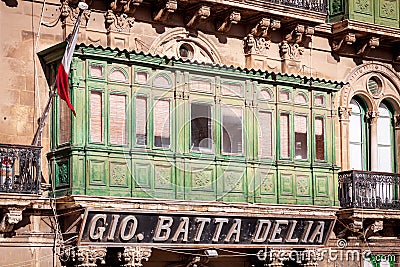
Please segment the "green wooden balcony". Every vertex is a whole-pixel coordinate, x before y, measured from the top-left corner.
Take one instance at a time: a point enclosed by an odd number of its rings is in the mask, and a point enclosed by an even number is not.
[[[341,21],[346,19],[358,21],[368,22],[368,23],[397,28],[400,26],[399,13],[399,6],[400,4],[398,0],[393,1],[385,0],[331,0],[329,3],[329,11],[330,9],[329,20],[332,22],[336,22]]]

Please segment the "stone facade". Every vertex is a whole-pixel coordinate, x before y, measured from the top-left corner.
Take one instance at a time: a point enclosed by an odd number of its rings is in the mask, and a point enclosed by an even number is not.
[[[368,171],[379,171],[379,107],[383,100],[391,104],[394,146],[393,173],[397,172],[400,161],[400,99],[399,52],[396,46],[400,37],[398,26],[398,7],[390,6],[396,2],[381,1],[379,16],[367,14],[373,3],[369,1],[348,1],[355,4],[346,6],[338,1],[329,1],[331,16],[327,17],[324,3],[309,1],[308,6],[293,2],[288,5],[265,1],[181,1],[111,0],[107,1],[85,0],[90,9],[83,13],[78,42],[123,53],[131,51],[190,62],[205,63],[227,69],[231,66],[242,71],[276,73],[298,78],[342,82],[343,86],[332,100],[332,109],[334,145],[332,155],[336,155],[333,169],[351,170],[350,131],[351,101],[355,96],[364,99],[369,148]],[[57,184],[53,170],[63,173],[66,178],[72,167],[53,168],[45,155],[55,147],[56,138],[48,125],[55,120],[55,110],[48,119],[41,138],[42,153],[41,164],[43,190],[37,195],[10,193],[1,180],[0,208],[0,266],[220,266],[228,264],[236,266],[339,266],[364,266],[361,261],[323,261],[301,260],[297,263],[273,259],[261,262],[256,259],[257,248],[229,247],[229,251],[220,250],[221,257],[215,258],[182,252],[174,248],[152,248],[141,246],[92,247],[79,245],[77,241],[84,209],[95,207],[104,210],[143,209],[149,212],[185,212],[211,215],[224,214],[276,215],[338,218],[337,223],[325,248],[363,252],[368,245],[374,255],[394,255],[395,260],[388,261],[398,263],[400,258],[398,226],[400,215],[396,209],[371,209],[365,211],[357,207],[339,207],[337,192],[344,188],[334,189],[332,200],[336,200],[335,206],[327,207],[282,204],[274,206],[242,203],[194,202],[143,201],[134,198],[68,197],[54,199],[49,184]],[[76,0],[54,1],[33,1],[3,0],[0,4],[0,67],[2,79],[0,113],[0,144],[31,144],[38,120],[46,105],[54,73],[36,53],[63,41],[71,31],[79,11]],[[7,173],[7,162],[2,157],[1,174]],[[85,177],[83,173],[75,170],[72,175]],[[195,251],[204,251],[204,247],[192,246]],[[378,87],[372,88],[370,81],[375,81]],[[290,248],[282,247],[286,254],[291,252]],[[391,192],[398,194],[395,187],[390,187]],[[83,190],[81,195],[92,194]],[[63,53],[59,48],[58,57]]]

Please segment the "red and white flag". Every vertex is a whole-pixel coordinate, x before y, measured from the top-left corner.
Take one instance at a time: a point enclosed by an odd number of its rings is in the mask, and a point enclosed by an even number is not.
[[[72,59],[76,44],[78,35],[82,12],[83,10],[87,9],[87,5],[84,3],[79,3],[84,6],[79,6],[81,11],[75,23],[74,28],[71,34],[67,38],[67,44],[65,52],[60,65],[59,65],[56,77],[56,85],[60,98],[66,101],[67,105],[71,110],[76,117],[76,113],[71,103],[70,96],[68,76]]]

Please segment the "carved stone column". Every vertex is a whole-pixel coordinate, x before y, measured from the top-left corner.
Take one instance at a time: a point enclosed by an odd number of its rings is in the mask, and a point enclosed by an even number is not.
[[[378,150],[377,129],[377,122],[379,114],[375,111],[369,111],[366,116],[369,122],[370,126],[370,162],[371,166],[370,167],[371,171],[378,171],[379,166],[378,165]]]
[[[152,252],[151,248],[143,247],[125,247],[125,249],[123,254],[126,264],[122,266],[127,267],[139,267],[143,266],[141,261],[148,261],[150,257]]]
[[[341,136],[340,140],[337,140],[340,142],[341,150],[341,165],[343,170],[347,170],[350,166],[349,161],[350,163],[350,156],[348,148],[349,146],[349,119],[351,115],[352,110],[351,107],[341,106],[338,109],[340,132],[339,136]]]

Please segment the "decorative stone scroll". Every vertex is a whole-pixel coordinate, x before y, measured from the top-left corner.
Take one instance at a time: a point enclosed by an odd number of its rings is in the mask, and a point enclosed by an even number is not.
[[[233,24],[237,24],[241,19],[241,17],[240,13],[236,11],[232,11],[226,16],[222,22],[218,21],[217,20],[216,27],[218,32],[224,33],[228,32]]]

